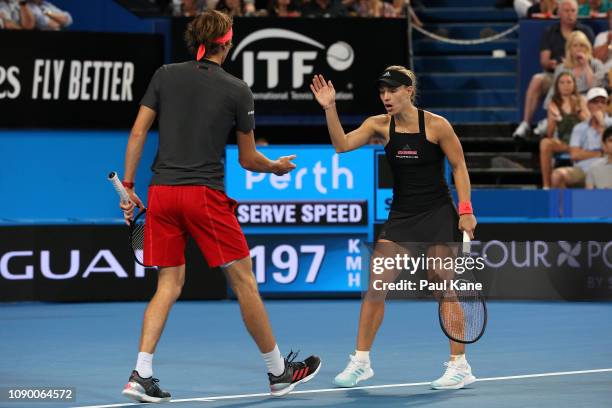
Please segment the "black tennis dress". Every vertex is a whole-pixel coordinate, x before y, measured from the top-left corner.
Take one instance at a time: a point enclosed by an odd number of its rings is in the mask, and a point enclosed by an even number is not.
[[[458,227],[459,217],[444,176],[444,162],[445,156],[440,146],[427,140],[423,110],[419,109],[418,114],[419,133],[396,133],[394,117],[390,117],[389,140],[385,147],[386,157],[391,168],[394,182],[392,203],[389,215],[378,238],[395,242],[428,243],[461,242],[462,237]]]

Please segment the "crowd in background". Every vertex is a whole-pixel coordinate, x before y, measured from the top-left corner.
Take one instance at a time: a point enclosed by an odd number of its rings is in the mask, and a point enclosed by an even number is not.
[[[534,113],[542,100],[548,116],[539,122],[533,133],[540,138],[540,161],[543,188],[586,187],[603,187],[612,188],[612,171],[608,164],[606,144],[603,140],[604,130],[612,125],[611,108],[609,104],[609,92],[612,87],[612,33],[609,29],[595,36],[592,29],[578,20],[581,7],[592,6],[591,12],[583,11],[587,17],[597,6],[599,11],[604,9],[612,28],[612,11],[605,0],[592,1],[581,4],[574,0],[552,1],[554,7],[551,12],[560,20],[547,28],[541,39],[540,60],[542,71],[531,78],[525,99],[523,120],[514,132],[515,138],[524,138],[529,134]],[[591,170],[601,165],[607,169],[609,176],[605,183],[589,183]],[[538,6],[548,8],[548,0],[543,0]]]
[[[48,1],[40,0],[0,0],[0,29],[27,30],[60,30],[70,26],[72,23],[72,18],[69,12],[60,9]]]
[[[540,161],[543,188],[585,187],[592,188],[612,188],[612,134],[612,111],[609,93],[612,89],[612,0],[498,0],[498,5],[508,6],[512,1],[519,18],[555,18],[559,20],[547,28],[541,40],[540,63],[543,71],[532,77],[526,94],[523,120],[514,132],[514,138],[524,138],[530,133],[532,119],[541,100],[547,115],[532,132],[540,139]],[[177,17],[193,17],[204,10],[212,8],[224,11],[232,16],[319,17],[364,17],[405,18],[408,14],[415,25],[423,25],[414,10],[423,9],[423,4],[418,0],[151,0],[162,12]],[[45,0],[0,0],[0,29],[61,30],[72,25],[72,18],[69,12],[62,10]],[[595,35],[590,27],[579,22],[579,17],[592,18],[607,17],[611,29]]]
[[[279,0],[155,0],[161,10],[165,10],[169,14],[179,17],[192,17],[204,10],[213,8],[218,10],[222,10],[233,16],[306,17],[345,17],[349,16],[358,17],[402,18],[409,14],[415,24],[421,25],[423,24],[410,6],[410,0]],[[421,2],[413,5],[417,8],[423,7]]]
[[[540,19],[557,18],[557,11],[559,4],[559,0],[513,0],[513,6],[519,18],[529,18]],[[578,18],[605,18],[608,10],[612,7],[612,3],[607,0],[577,0],[578,11]]]

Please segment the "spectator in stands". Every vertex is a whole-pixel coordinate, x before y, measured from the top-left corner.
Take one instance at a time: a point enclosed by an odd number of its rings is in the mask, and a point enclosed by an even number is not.
[[[604,18],[609,7],[608,4],[608,0],[579,0],[578,16],[586,18]]]
[[[587,171],[586,184],[586,189],[612,189],[612,127],[607,127],[602,136],[603,152],[605,153],[604,157],[597,162],[593,164],[591,168]]]
[[[295,0],[271,0],[268,7],[267,11],[267,15],[273,17],[301,17],[301,12],[297,3]]]
[[[557,4],[558,4],[556,0],[542,0],[532,5],[532,6],[527,9],[527,17],[537,19],[547,19],[555,17],[557,13]]]
[[[347,10],[341,2],[337,0],[313,0],[303,5],[302,10],[302,16],[307,17],[324,17],[328,18],[332,17],[343,17],[347,15]]]
[[[254,0],[219,0],[216,9],[225,13],[233,17],[248,17],[256,15],[256,10]]]
[[[513,2],[513,6],[518,17],[520,18],[524,18],[528,15],[527,14],[528,9],[532,7],[533,5],[537,4],[537,0],[514,0]]]
[[[593,53],[594,57],[600,60],[604,65],[604,70],[608,75],[608,83],[612,78],[609,74],[610,69],[612,69],[612,30],[609,30],[599,33],[595,39],[593,49]],[[609,9],[607,13],[609,28],[612,28],[612,9]]]
[[[60,9],[48,1],[40,0],[30,0],[30,7],[36,22],[35,25],[37,29],[50,31],[48,30],[57,31],[63,29],[71,25],[73,21],[71,14],[68,12]]]
[[[27,1],[19,0],[21,1],[13,0],[0,0],[0,29],[33,29],[35,26],[35,20],[30,7]]]
[[[519,18],[533,18],[546,19],[555,17],[557,9],[557,0],[514,0],[513,6]]]
[[[577,4],[575,0],[562,0],[558,8],[559,22],[548,27],[544,33],[542,38],[540,50],[540,62],[543,72],[534,75],[530,82],[525,99],[524,112],[523,120],[516,129],[513,135],[516,137],[525,137],[529,131],[531,127],[530,123],[539,101],[548,91],[552,83],[553,77],[553,73],[557,65],[561,63],[565,52],[565,38],[569,36],[573,30],[578,30],[584,32],[592,43],[594,36],[593,32],[590,27],[577,22]]]
[[[174,9],[173,14],[176,17],[194,17],[204,10],[206,8],[204,2],[200,0],[181,0],[179,7]]]
[[[359,17],[377,17],[392,18],[397,16],[397,12],[391,3],[385,2],[382,0],[359,0],[353,6],[354,10],[354,14]]]
[[[552,168],[551,165],[553,154],[567,152],[569,151],[569,144],[572,131],[575,125],[589,118],[589,112],[586,104],[586,100],[578,93],[573,73],[566,71],[558,75],[554,84],[554,91],[552,99],[548,107],[548,127],[546,136],[540,142],[540,159],[543,189],[550,189]]]
[[[579,94],[585,94],[591,87],[599,87],[603,86],[604,70],[602,62],[597,59],[592,57],[592,46],[585,34],[579,31],[574,31],[568,37],[565,48],[565,57],[562,64],[557,66],[554,73],[554,78],[566,71],[571,71],[576,79],[576,84]],[[547,95],[543,107],[547,108],[552,96],[552,88]]]
[[[216,9],[217,6],[219,2],[219,0],[205,0],[205,4],[204,8],[205,10],[210,9]]]
[[[589,90],[587,94],[587,104],[591,117],[575,126],[572,132],[570,143],[570,154],[571,158],[574,163],[574,167],[561,167],[554,170],[552,174],[552,188],[579,187],[585,187],[586,175],[590,168],[603,156],[602,147],[602,134],[604,129],[612,125],[612,119],[604,113],[608,97],[606,90],[600,87],[596,87]]]
[[[410,0],[392,0],[391,3],[394,9],[395,9],[395,13],[396,17],[405,17],[407,9],[410,9],[410,13],[414,13],[413,9],[410,3]]]

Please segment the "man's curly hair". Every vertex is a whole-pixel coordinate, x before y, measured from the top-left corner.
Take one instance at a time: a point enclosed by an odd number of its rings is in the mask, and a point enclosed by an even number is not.
[[[200,44],[204,43],[206,50],[205,56],[217,54],[221,44],[212,43],[212,40],[220,37],[227,33],[232,26],[232,18],[228,15],[219,11],[213,10],[208,10],[199,14],[189,23],[185,33],[185,40],[191,53],[195,55]]]

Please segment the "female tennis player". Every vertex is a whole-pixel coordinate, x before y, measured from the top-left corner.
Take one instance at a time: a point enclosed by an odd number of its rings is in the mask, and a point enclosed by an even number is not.
[[[413,72],[401,66],[389,66],[378,79],[379,94],[387,113],[367,118],[355,131],[345,134],[339,119],[335,104],[335,91],[331,81],[326,81],[322,75],[315,75],[310,86],[315,98],[325,111],[327,124],[332,143],[338,153],[351,151],[363,146],[373,135],[384,138],[386,156],[392,170],[394,180],[393,199],[390,213],[377,242],[377,248],[394,243],[438,243],[461,242],[463,230],[472,238],[476,223],[470,200],[470,183],[461,145],[449,122],[443,117],[415,108],[416,78]],[[373,376],[369,355],[373,342],[384,316],[384,299],[364,296],[360,315],[356,349],[345,370],[335,377],[334,384],[343,387],[354,387],[360,382]],[[436,389],[458,389],[475,381],[465,355],[465,345],[450,341],[450,361],[444,364],[448,367],[442,377],[432,382],[432,387]],[[455,209],[444,175],[444,160],[446,156],[451,164],[459,201],[459,212]],[[439,245],[433,252],[441,253]]]

